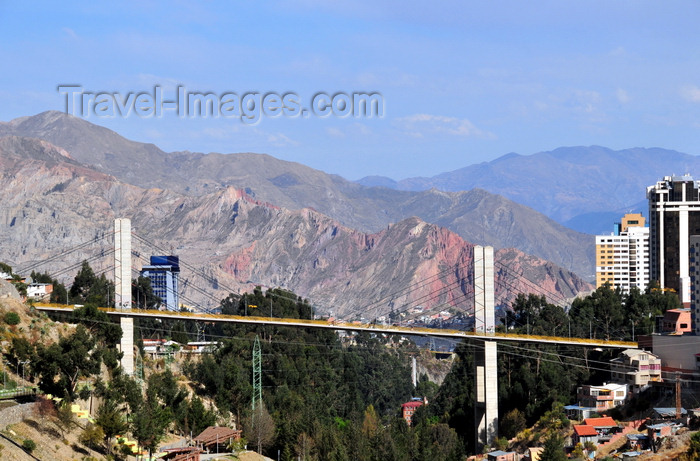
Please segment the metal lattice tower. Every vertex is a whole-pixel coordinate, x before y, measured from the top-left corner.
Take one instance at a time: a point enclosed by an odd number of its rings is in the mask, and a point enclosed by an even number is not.
[[[261,350],[259,336],[256,335],[253,348],[253,387],[252,408],[254,412],[258,404],[259,406],[262,402],[261,370]]]

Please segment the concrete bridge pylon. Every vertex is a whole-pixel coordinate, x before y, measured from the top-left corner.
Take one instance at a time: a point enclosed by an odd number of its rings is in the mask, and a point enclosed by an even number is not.
[[[114,220],[114,272],[115,294],[115,309],[130,310],[132,306],[131,285],[131,223],[129,218],[119,218]],[[133,318],[121,316],[120,323],[123,332],[120,344],[120,350],[123,355],[121,362],[122,369],[128,375],[134,375],[134,337]]]
[[[475,354],[476,397],[475,406],[475,437],[477,449],[481,449],[485,446],[491,446],[498,436],[498,387],[497,364],[497,343],[492,340],[484,340],[483,345],[483,350],[476,348]],[[495,334],[494,268],[493,247],[475,245],[474,250],[474,267],[475,327],[476,333],[489,334]]]

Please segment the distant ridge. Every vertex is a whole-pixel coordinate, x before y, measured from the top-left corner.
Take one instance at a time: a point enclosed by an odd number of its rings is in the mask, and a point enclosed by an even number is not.
[[[356,315],[381,315],[393,308],[421,305],[443,309],[449,307],[468,312],[470,307],[470,275],[474,245],[447,229],[414,217],[405,219],[372,233],[352,229],[311,208],[291,210],[253,198],[243,190],[232,187],[217,189],[208,194],[189,195],[162,188],[141,188],[80,164],[46,141],[30,138],[0,137],[0,148],[0,260],[16,266],[45,261],[85,242],[98,241],[111,229],[114,217],[131,217],[134,232],[162,249],[175,245],[180,258],[209,275],[209,281],[194,281],[192,272],[183,273],[183,296],[211,308],[232,291],[251,289],[257,284],[290,289],[345,317],[351,318]],[[525,275],[535,284],[560,300],[590,289],[590,285],[574,274],[552,263],[515,249],[499,249],[495,260],[509,268],[497,272],[497,300],[508,303],[518,291],[530,291],[530,284],[509,276],[508,271]],[[92,264],[98,274],[110,270],[109,240],[100,247],[86,247],[36,268],[53,273],[97,255]],[[215,292],[214,299],[203,297],[201,283],[207,283],[206,291]],[[136,254],[142,255],[149,248],[135,247]]]
[[[593,244],[590,236],[570,230],[529,208],[482,189],[455,192],[390,190],[384,187],[368,187],[295,163],[280,160],[265,154],[240,153],[236,154],[207,154],[184,152],[165,153],[156,146],[128,140],[108,129],[57,111],[50,111],[29,117],[23,117],[0,125],[0,135],[12,135],[42,139],[62,148],[77,161],[129,184],[144,188],[157,188],[191,196],[206,195],[232,186],[244,190],[253,197],[292,210],[312,208],[351,228],[376,233],[388,225],[414,216],[450,229],[470,242],[504,248],[513,247],[547,260],[592,280],[593,274]]]
[[[594,229],[609,228],[614,221],[609,221],[611,215],[630,208],[637,210],[640,202],[644,202],[646,188],[666,175],[682,172],[700,177],[700,157],[662,148],[635,148],[614,150],[599,146],[579,146],[575,147],[563,147],[550,151],[529,155],[507,154],[492,161],[468,166],[431,177],[415,177],[387,183],[387,187],[403,190],[419,191],[434,188],[447,191],[468,190],[477,187],[503,196],[534,209],[561,223],[569,225],[580,231],[590,231]],[[380,178],[373,178],[374,183],[382,182]]]

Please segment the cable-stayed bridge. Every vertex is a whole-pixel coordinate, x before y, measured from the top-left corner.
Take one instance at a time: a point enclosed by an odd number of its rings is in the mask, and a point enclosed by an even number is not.
[[[113,247],[108,251],[103,247],[86,261],[100,260],[111,255],[114,259],[111,266],[103,264],[103,271],[114,269],[114,303],[116,309],[103,309],[110,315],[118,317],[123,333],[120,347],[123,353],[122,367],[128,375],[134,372],[134,336],[133,319],[138,317],[187,320],[198,322],[214,322],[270,325],[352,331],[366,331],[384,334],[417,335],[456,339],[469,339],[481,342],[483,347],[475,350],[475,378],[476,383],[475,408],[476,433],[477,445],[490,445],[497,438],[498,416],[497,346],[498,342],[551,344],[598,348],[635,348],[637,343],[565,337],[551,337],[503,333],[497,333],[495,328],[494,283],[494,270],[512,275],[510,269],[501,263],[494,264],[492,247],[474,246],[474,267],[470,278],[464,277],[451,284],[460,291],[460,297],[473,299],[474,331],[465,331],[349,322],[262,317],[219,315],[211,313],[211,309],[204,309],[199,313],[192,313],[154,310],[150,311],[134,309],[131,297],[132,274],[138,271],[132,267],[132,256],[140,258],[140,253],[132,251],[132,238],[164,254],[168,252],[132,232],[130,219],[117,219],[112,232],[63,252],[62,256],[77,251],[83,251],[90,245],[113,237]],[[66,301],[66,305],[35,304],[38,310],[48,312],[63,312],[75,308]],[[48,262],[56,262],[62,255],[57,255],[42,261],[23,267],[24,272],[38,268]],[[560,294],[548,292],[547,297],[560,303],[564,301]],[[527,284],[536,293],[547,291],[529,280]],[[376,309],[381,300],[364,307],[365,313]],[[204,289],[194,286],[194,290],[211,297]],[[423,286],[430,281],[423,281],[414,285]],[[183,297],[188,302],[196,306],[195,302]],[[426,295],[418,299],[425,303]],[[219,282],[215,280],[208,280],[214,284]],[[456,270],[447,267],[446,271]]]
[[[124,310],[109,308],[100,308],[108,314],[117,317],[174,319],[197,322],[226,323],[253,325],[266,325],[326,329],[337,331],[364,331],[378,333],[404,335],[417,335],[456,339],[493,340],[507,342],[531,343],[565,345],[598,348],[625,349],[637,347],[637,343],[632,342],[566,337],[558,337],[504,333],[482,333],[470,331],[390,325],[366,324],[351,322],[270,317],[242,316],[203,313],[175,312],[159,310],[140,310],[136,309]],[[37,310],[45,312],[69,312],[75,309],[75,305],[68,305],[41,303],[35,303],[34,306]]]

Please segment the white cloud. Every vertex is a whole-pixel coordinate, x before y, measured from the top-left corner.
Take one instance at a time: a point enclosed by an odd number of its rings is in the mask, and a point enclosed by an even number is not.
[[[700,88],[694,85],[690,85],[683,88],[681,92],[682,97],[688,101],[698,103],[696,102],[700,102]]]
[[[267,135],[267,142],[271,145],[275,147],[298,146],[298,142],[281,133],[272,133]]]
[[[494,139],[494,134],[477,128],[470,120],[438,115],[424,114],[416,114],[409,116],[397,119],[398,125],[411,136],[418,137],[422,137],[429,133],[435,133],[446,134],[455,136]]]
[[[348,138],[352,139],[365,138],[373,135],[373,131],[364,124],[356,122],[350,125],[343,125],[342,129],[335,127],[329,127],[325,128],[325,132],[328,136],[339,139]]]
[[[67,27],[63,27],[62,30],[66,35],[72,39],[76,40],[80,39],[79,38],[76,32],[72,29]]]
[[[626,51],[624,47],[620,46],[617,47],[609,52],[609,55],[613,57],[618,57],[622,56],[626,54]]]
[[[581,111],[590,114],[597,110],[597,105],[601,102],[601,97],[598,92],[590,90],[574,90],[567,101],[567,105],[571,108],[577,111]]]
[[[619,88],[618,88],[616,92],[616,96],[618,101],[622,104],[624,104],[628,103],[631,99],[629,95],[626,90]]]
[[[345,133],[339,129],[334,127],[330,127],[325,129],[326,133],[327,134],[332,137],[339,138],[345,138]]]

